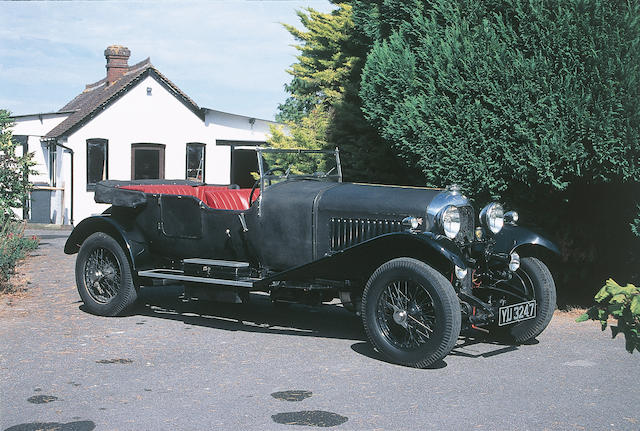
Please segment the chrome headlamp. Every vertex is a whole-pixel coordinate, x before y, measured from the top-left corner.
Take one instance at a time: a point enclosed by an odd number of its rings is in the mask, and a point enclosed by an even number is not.
[[[482,226],[494,234],[498,234],[503,227],[504,223],[504,212],[503,208],[500,204],[496,202],[492,202],[486,206],[482,209],[479,216]]]
[[[457,207],[452,205],[448,205],[439,213],[438,218],[438,223],[442,231],[448,238],[453,239],[457,236],[460,230],[461,226],[460,213]]]

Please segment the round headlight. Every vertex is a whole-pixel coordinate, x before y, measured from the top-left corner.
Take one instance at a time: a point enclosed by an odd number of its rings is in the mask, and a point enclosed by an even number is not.
[[[456,237],[460,230],[461,224],[460,217],[460,213],[457,207],[449,204],[440,214],[440,225],[444,233],[448,238],[453,239]]]
[[[504,211],[502,206],[499,203],[493,202],[483,208],[480,214],[480,220],[483,226],[494,234],[499,233],[502,228],[504,224]]]

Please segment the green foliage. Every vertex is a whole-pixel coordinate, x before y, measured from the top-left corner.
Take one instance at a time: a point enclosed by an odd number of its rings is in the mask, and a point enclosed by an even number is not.
[[[10,278],[14,271],[17,262],[24,257],[28,251],[38,248],[38,239],[34,236],[28,238],[24,236],[25,223],[17,222],[6,218],[0,231],[0,292],[10,291],[12,287],[9,282]]]
[[[638,65],[640,26],[637,4],[580,0],[567,0],[555,3],[519,1],[487,2],[439,0],[431,2],[432,8],[415,10],[410,22],[405,21],[387,38],[376,41],[363,70],[361,94],[365,115],[385,139],[393,144],[409,163],[418,163],[428,185],[456,182],[477,194],[507,196],[509,189],[541,187],[549,191],[563,191],[575,181],[607,182],[621,177],[623,181],[638,177],[640,146],[640,69]],[[388,27],[384,19],[379,25]]]
[[[294,98],[315,97],[314,105],[323,105],[327,109],[342,99],[345,90],[344,86],[358,57],[353,57],[344,48],[349,42],[349,37],[353,24],[350,5],[343,3],[329,13],[322,13],[310,8],[297,12],[304,30],[300,30],[293,26],[286,24],[282,24],[300,43],[295,46],[301,53],[297,56],[297,61],[288,72],[294,76],[294,80],[288,89],[292,94]]]
[[[318,111],[327,115],[326,133],[316,141],[318,148],[330,148],[339,146],[346,179],[376,182],[398,182],[404,175],[397,175],[404,170],[392,150],[367,123],[360,108],[359,86],[361,69],[369,49],[369,37],[360,29],[356,29],[354,18],[364,22],[367,17],[363,14],[354,17],[353,7],[346,3],[337,3],[336,9],[329,13],[321,13],[309,8],[298,13],[303,29],[299,30],[292,26],[284,25],[300,43],[296,46],[300,52],[297,63],[288,71],[293,75],[292,82],[284,87],[291,95],[279,108],[277,120],[299,128],[291,133],[292,139],[286,144],[309,149],[309,140],[295,141],[301,136],[299,132],[318,120]]]
[[[316,106],[306,115],[300,118],[298,122],[291,121],[286,123],[289,130],[287,134],[279,127],[271,126],[271,136],[267,142],[270,147],[282,149],[305,149],[310,150],[329,149],[327,142],[327,129],[331,115],[320,106]],[[326,172],[335,165],[335,158],[332,164],[330,158],[317,155],[310,155],[271,153],[264,153],[265,160],[270,167],[278,166],[297,175],[318,172]]]
[[[595,320],[600,321],[603,332],[606,328],[610,317],[617,320],[617,325],[611,326],[612,338],[614,338],[620,333],[624,334],[627,351],[631,353],[635,350],[640,351],[640,290],[635,286],[629,283],[625,286],[621,286],[610,278],[596,295],[594,299],[598,304],[592,307],[585,313],[576,319],[577,322],[582,322],[588,320]]]
[[[479,203],[495,198],[519,211],[525,224],[538,224],[559,242],[565,258],[558,285],[578,288],[607,274],[640,281],[640,243],[627,229],[636,215],[632,197],[640,193],[640,9],[637,0],[614,2],[591,0],[530,1],[526,0],[457,1],[439,0],[415,2],[376,0],[353,13],[368,16],[365,32],[373,45],[362,71],[360,93],[364,115],[385,141],[410,166],[416,166],[420,173],[414,182],[434,186],[457,182]],[[401,7],[395,15],[387,13],[395,5]]]
[[[32,187],[28,179],[28,175],[31,171],[31,167],[35,164],[32,159],[32,154],[28,153],[21,156],[16,155],[17,143],[12,140],[12,133],[10,129],[12,122],[8,111],[0,109],[0,222],[6,218],[14,218],[15,215],[11,208],[18,208],[22,207]]]

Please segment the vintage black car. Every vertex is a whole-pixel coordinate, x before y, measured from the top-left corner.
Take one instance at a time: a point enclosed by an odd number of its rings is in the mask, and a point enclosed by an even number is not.
[[[103,181],[96,186],[95,201],[112,204],[104,214],[86,219],[76,226],[64,247],[67,254],[77,253],[76,278],[78,291],[87,309],[96,315],[117,316],[134,303],[139,286],[165,279],[184,284],[186,298],[238,302],[246,301],[251,291],[268,292],[274,302],[296,301],[314,305],[339,298],[346,309],[360,314],[368,337],[377,350],[394,362],[424,368],[445,357],[455,345],[462,327],[509,336],[515,343],[523,343],[539,335],[551,320],[556,300],[554,280],[540,257],[559,252],[554,244],[532,231],[517,225],[517,212],[504,213],[501,205],[493,201],[477,213],[457,186],[438,189],[343,183],[339,152],[255,148],[258,172],[252,189],[228,185],[209,185],[184,181]],[[310,163],[315,156],[321,161]]]

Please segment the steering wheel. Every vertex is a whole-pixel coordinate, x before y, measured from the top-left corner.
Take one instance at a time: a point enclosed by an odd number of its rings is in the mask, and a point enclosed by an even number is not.
[[[285,176],[288,176],[290,172],[290,168],[286,169],[286,170],[283,168],[278,166],[274,166],[268,170],[262,175],[265,176],[265,177],[275,172],[281,172],[285,174]],[[249,197],[249,204],[250,206],[253,202],[253,196],[256,189],[260,183],[260,178],[255,181],[253,187],[252,185],[251,191]],[[271,182],[269,182],[269,185],[271,185]]]

